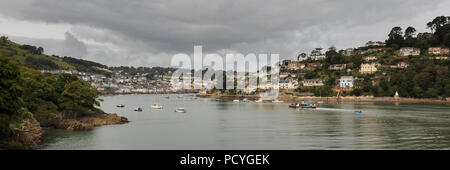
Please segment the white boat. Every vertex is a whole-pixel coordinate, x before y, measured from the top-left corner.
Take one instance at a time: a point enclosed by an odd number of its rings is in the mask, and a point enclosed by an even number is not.
[[[143,111],[142,107],[137,107],[139,108],[135,108],[134,111],[138,111],[139,112]]]
[[[233,102],[241,102],[238,100],[233,100]]]
[[[247,99],[244,99],[243,102],[247,103],[251,102]]]
[[[154,109],[161,109],[164,107],[158,104],[153,104],[151,107]]]
[[[260,99],[258,100],[254,101],[257,103],[262,103],[264,101]]]
[[[186,110],[183,108],[178,108],[174,111],[176,112],[181,113],[186,113]]]

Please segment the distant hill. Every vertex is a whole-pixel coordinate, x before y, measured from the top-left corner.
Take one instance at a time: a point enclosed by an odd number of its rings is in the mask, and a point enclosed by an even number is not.
[[[107,75],[111,73],[102,70],[108,68],[107,66],[96,62],[79,59],[74,58],[65,56],[66,57],[61,57],[53,55],[51,56],[44,54],[44,50],[42,47],[38,47],[31,45],[23,45],[10,41],[7,37],[3,36],[0,39],[0,56],[2,56],[18,61],[20,64],[27,65],[38,70],[59,70],[57,69],[66,70],[71,69],[79,71],[100,74]]]

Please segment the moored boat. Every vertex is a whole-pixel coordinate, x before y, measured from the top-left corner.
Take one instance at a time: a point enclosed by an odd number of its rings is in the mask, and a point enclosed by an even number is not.
[[[158,104],[153,104],[151,107],[154,109],[161,109],[164,107]]]
[[[134,111],[140,112],[143,111],[142,107],[137,107],[139,108],[135,108]]]
[[[299,103],[294,103],[288,106],[291,108],[317,108],[317,106],[318,105],[314,104],[314,102],[303,102]]]
[[[174,111],[176,112],[181,113],[186,113],[186,110],[183,108],[178,108]]]
[[[116,105],[116,107],[120,107],[121,108],[125,107],[125,105],[121,104],[120,105]]]

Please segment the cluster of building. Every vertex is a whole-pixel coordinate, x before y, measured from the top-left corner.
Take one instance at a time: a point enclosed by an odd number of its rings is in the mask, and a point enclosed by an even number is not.
[[[170,80],[171,76],[167,75],[158,75],[154,76],[154,80],[147,79],[147,74],[142,74],[130,75],[121,71],[115,72],[108,70],[106,70],[112,74],[108,77],[104,75],[84,72],[80,72],[75,70],[41,70],[41,72],[56,74],[67,74],[76,75],[80,79],[88,82],[94,87],[101,92],[106,93],[120,94],[141,93],[167,93],[172,91],[170,84]]]
[[[313,60],[317,61],[318,60],[322,60],[326,59],[326,57],[325,53],[322,52],[323,49],[321,48],[317,48],[313,50],[312,51],[310,55],[305,54],[307,53],[302,53],[297,57],[298,61]]]
[[[101,92],[118,94],[139,93],[166,93],[175,92],[186,87],[191,87],[190,91],[198,88],[195,87],[199,87],[206,90],[206,86],[213,86],[218,83],[216,80],[203,81],[193,81],[193,76],[190,72],[183,75],[183,77],[179,77],[181,83],[190,83],[187,85],[182,84],[172,86],[171,81],[172,77],[170,73],[160,73],[163,75],[156,75],[150,80],[147,73],[143,74],[130,75],[121,71],[111,71],[107,69],[102,70],[109,72],[111,76],[81,72],[74,70],[40,70],[43,72],[47,72],[55,74],[70,74],[78,76],[82,80],[87,81]],[[323,48],[315,48],[310,54],[302,53],[298,56],[296,61],[284,60],[281,65],[286,71],[280,73],[279,88],[285,90],[294,90],[301,87],[320,87],[326,85],[325,80],[317,78],[315,79],[299,79],[298,77],[304,77],[305,73],[301,73],[300,70],[312,71],[324,69],[321,61],[327,58],[326,54],[322,52]],[[333,71],[345,71],[350,74],[352,72],[362,74],[374,74],[383,68],[404,69],[408,67],[407,61],[401,61],[394,65],[386,65],[382,66],[378,61],[380,59],[380,55],[376,53],[385,51],[385,43],[377,41],[370,41],[365,44],[364,48],[358,50],[351,48],[340,51],[343,56],[363,55],[362,59],[363,63],[359,66],[359,70],[354,71],[349,68],[346,63],[329,65],[328,70]],[[237,81],[245,82],[246,89],[242,93],[251,93],[259,89],[267,89],[272,87],[263,87],[263,84],[259,84],[255,87],[248,88],[249,79],[258,77],[257,73],[243,73],[243,75],[239,74],[235,78],[226,81]],[[347,90],[354,88],[355,80],[359,79],[352,76],[341,76],[339,80],[336,80],[334,89]],[[426,51],[433,59],[448,60],[449,48],[431,47]],[[396,53],[398,57],[417,56],[424,52],[417,48],[409,47],[403,47]],[[421,34],[421,38],[427,38],[428,34]],[[191,81],[181,81],[187,79]],[[206,92],[204,90],[199,91]]]
[[[299,71],[301,70],[312,71],[323,68],[319,60],[323,60],[328,57],[322,52],[322,48],[315,48],[308,57],[307,53],[302,53],[298,56],[296,61],[287,60],[283,61],[282,68],[284,67],[287,72],[283,72],[279,75],[281,79],[280,84],[280,89],[293,90],[303,86],[304,87],[319,87],[325,85],[325,80],[321,79],[305,79],[299,82],[297,76],[302,76],[302,73],[292,73],[292,71]],[[357,50],[353,48],[350,48],[340,51],[343,56],[363,55],[362,59],[363,63],[359,67],[358,74],[374,74],[383,68],[400,69],[406,69],[410,65],[405,61],[400,61],[393,65],[382,65],[377,61],[380,59],[380,55],[375,53],[386,51],[384,42],[376,41],[370,41],[365,44],[365,47]],[[449,48],[435,47],[431,47],[427,50],[427,54],[433,59],[448,60]],[[354,81],[359,79],[352,76],[342,76],[335,84],[335,89],[350,89],[354,88]],[[399,58],[411,56],[419,56],[423,52],[420,48],[407,47],[403,47],[396,53]],[[343,63],[341,64],[333,64],[328,67],[328,70],[335,71],[345,71],[349,73],[353,71],[347,67],[347,64]],[[419,35],[422,38],[427,38],[430,34],[423,33]],[[308,60],[308,62],[304,61]]]

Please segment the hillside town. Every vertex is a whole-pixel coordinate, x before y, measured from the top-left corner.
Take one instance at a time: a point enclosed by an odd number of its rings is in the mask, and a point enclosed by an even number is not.
[[[433,98],[437,97],[444,99],[448,96],[448,71],[449,47],[435,43],[437,37],[432,33],[425,32],[413,36],[411,32],[403,34],[396,26],[390,34],[390,38],[386,42],[376,41],[369,41],[360,47],[338,50],[334,47],[329,47],[326,51],[321,47],[313,49],[309,54],[303,52],[293,59],[283,60],[280,64],[279,87],[281,94],[295,97],[334,96],[398,97]],[[252,95],[256,92],[232,89],[234,90],[219,90],[202,91],[202,94],[231,95]],[[244,79],[248,82],[248,77],[239,77],[236,79]],[[394,40],[394,35],[402,38],[399,40]],[[259,88],[256,93],[265,91]],[[434,82],[434,86],[426,83]]]
[[[330,47],[327,52],[323,52],[323,48],[315,48],[310,54],[304,53],[299,54],[295,60],[285,60],[280,63],[281,68],[279,86],[280,91],[286,93],[301,96],[306,96],[323,95],[317,93],[317,89],[321,89],[325,92],[324,86],[331,86],[332,94],[327,95],[342,95],[344,92],[352,94],[353,90],[357,88],[363,88],[363,83],[366,78],[370,78],[372,86],[376,86],[388,73],[396,70],[408,68],[408,57],[424,56],[427,60],[448,60],[449,56],[449,48],[437,47],[430,47],[426,50],[410,47],[402,47],[398,50],[393,51],[387,47],[385,43],[378,41],[369,41],[364,46],[356,48],[348,48],[337,52],[339,56],[348,57],[357,57],[361,64],[355,66],[355,62],[331,64],[329,60],[332,51],[336,52],[335,47]],[[139,94],[162,93],[174,93],[182,91],[171,86],[171,71],[153,77],[153,79],[148,79],[148,73],[138,73],[132,75],[122,71],[112,71],[108,69],[103,69],[103,71],[110,73],[111,76],[73,70],[42,70],[40,71],[55,74],[63,74],[61,73],[76,75],[82,80],[89,82],[91,85],[104,94]],[[227,94],[252,94],[270,87],[263,87],[259,84],[253,89],[247,88],[243,90],[226,91]],[[244,74],[237,74],[236,80],[248,81],[251,77],[257,77],[257,73],[246,73]],[[215,91],[199,90],[194,90],[195,84],[191,84],[191,89],[184,89],[184,92],[199,92],[202,94],[212,93]],[[326,74],[337,73],[339,77],[332,79]],[[179,79],[193,79],[189,73]],[[428,33],[420,33],[418,37],[427,37]],[[386,58],[396,61],[390,63],[384,62]],[[208,83],[212,85],[217,83],[217,79]],[[388,56],[387,51],[392,51],[392,56]],[[206,85],[198,85],[204,89]],[[321,75],[311,73],[325,73]]]
[[[176,92],[171,89],[170,84],[170,72],[165,74],[155,76],[155,79],[151,79],[147,78],[148,73],[132,75],[121,71],[116,72],[105,69],[105,71],[112,73],[111,76],[108,77],[104,75],[78,71],[74,70],[40,70],[45,73],[60,74],[67,74],[76,75],[80,79],[88,82],[99,91],[105,94],[141,94],[164,93],[171,93]]]
[[[388,77],[387,74],[396,70],[408,68],[408,57],[424,56],[425,59],[432,60],[448,60],[449,54],[449,48],[437,47],[430,47],[426,50],[422,50],[418,48],[408,47],[401,47],[399,50],[393,51],[394,56],[388,56],[387,51],[393,49],[387,49],[385,43],[377,41],[369,41],[362,47],[356,48],[350,48],[339,51],[340,55],[348,57],[355,56],[361,57],[361,62],[359,66],[347,67],[348,63],[330,64],[325,68],[323,67],[327,62],[328,57],[325,53],[321,52],[322,48],[316,48],[308,55],[305,53],[301,53],[296,60],[287,60],[283,61],[280,77],[280,88],[282,91],[292,93],[308,87],[322,87],[327,85],[325,82],[332,86],[333,92],[343,92],[341,91],[351,92],[356,88],[361,87],[364,80],[368,75],[372,75],[371,80],[373,87],[378,83],[381,77]],[[327,79],[321,77],[328,77],[325,75],[318,75],[318,77],[310,78],[304,75],[310,71],[321,71],[328,72],[338,72],[341,76],[331,82]],[[389,57],[397,62],[385,63],[381,64],[380,61]],[[430,33],[420,33],[418,37],[426,37]],[[299,93],[296,95],[315,95],[311,93]],[[334,47],[330,47],[329,51],[335,51]]]

